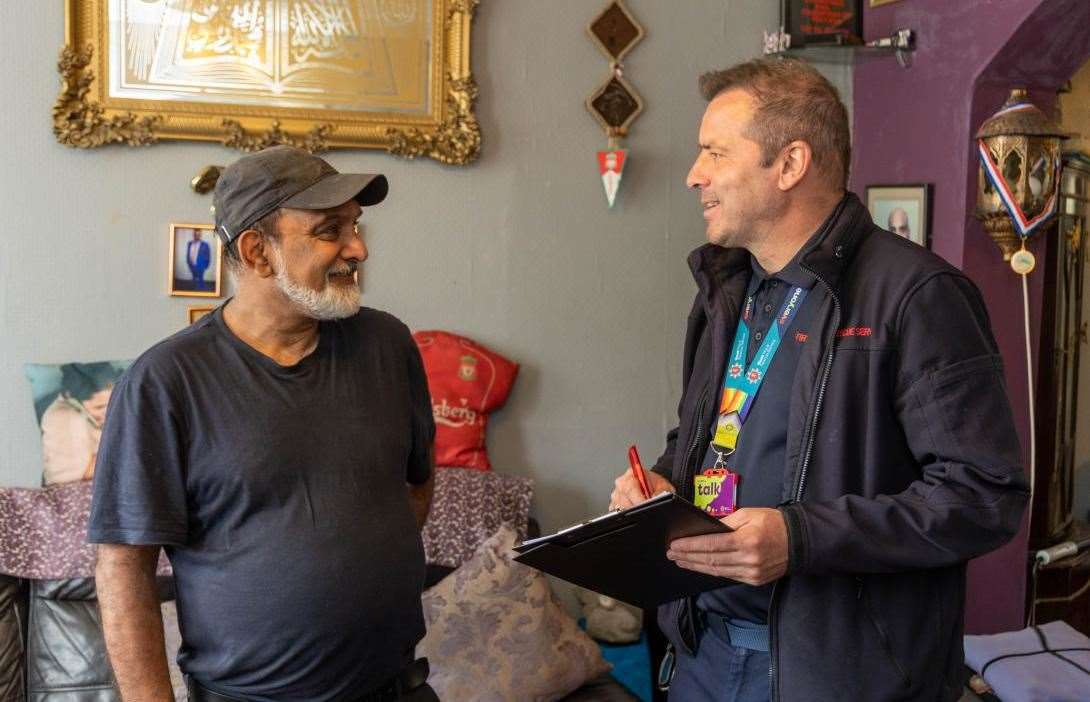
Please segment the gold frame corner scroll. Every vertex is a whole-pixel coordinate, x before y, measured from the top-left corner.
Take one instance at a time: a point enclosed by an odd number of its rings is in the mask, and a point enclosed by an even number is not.
[[[477,159],[482,138],[474,110],[478,92],[470,66],[471,27],[479,0],[371,0],[315,3],[324,13],[308,12],[307,22],[328,22],[304,36],[297,18],[285,19],[295,6],[283,0],[265,4],[242,0],[231,3],[233,14],[221,23],[218,35],[212,35],[206,14],[181,29],[165,20],[140,25],[128,15],[126,0],[66,0],[66,41],[57,63],[62,86],[53,108],[53,131],[58,143],[77,148],[93,148],[111,144],[146,146],[162,140],[213,141],[244,152],[289,143],[314,153],[336,148],[382,149],[404,158],[428,157],[446,164],[465,165]],[[351,49],[330,60],[338,28]],[[127,44],[131,26],[145,32],[144,39]],[[151,0],[138,7],[178,5],[177,0]],[[163,14],[176,24],[185,21],[185,13]],[[286,17],[275,21],[260,12],[282,12]],[[250,18],[250,34],[237,24]],[[152,72],[158,81],[133,79],[139,73],[142,79]],[[253,74],[267,80],[267,86],[251,78]],[[278,32],[267,27],[291,27]]]

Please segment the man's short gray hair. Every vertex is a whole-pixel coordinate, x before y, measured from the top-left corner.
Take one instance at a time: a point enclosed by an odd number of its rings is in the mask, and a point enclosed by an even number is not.
[[[256,230],[266,241],[275,242],[279,241],[278,224],[281,214],[281,209],[277,208],[246,228]],[[242,269],[242,264],[238,250],[238,237],[232,243],[225,247],[225,260],[229,271],[237,275]]]

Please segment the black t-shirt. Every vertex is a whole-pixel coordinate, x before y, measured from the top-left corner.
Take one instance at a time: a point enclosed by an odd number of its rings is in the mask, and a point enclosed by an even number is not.
[[[429,453],[434,433],[431,405],[420,357],[407,328],[391,315],[365,308],[349,319],[321,323],[317,349],[294,366],[282,367],[237,338],[224,323],[221,309],[155,346],[138,359],[114,389],[97,459],[89,533],[90,542],[164,545],[174,569],[182,647],[178,660],[183,670],[217,692],[257,700],[338,700],[355,698],[394,675],[425,631],[420,599],[425,570],[422,545],[408,500],[406,482],[423,483],[430,476]]]
[[[739,434],[735,453],[727,460],[728,467],[740,476],[737,507],[776,507],[782,500],[786,460],[787,418],[790,405],[790,393],[801,352],[813,314],[813,307],[808,298],[803,302],[780,344]],[[799,265],[800,253],[777,274],[768,274],[753,260],[753,272],[748,291],[755,298],[746,363],[750,364],[773,324],[788,293],[794,285],[810,289],[816,280]],[[704,593],[698,597],[698,607],[720,616],[766,624],[772,585],[752,586],[740,583],[733,583],[725,587]],[[733,341],[733,328],[727,346],[731,348]]]

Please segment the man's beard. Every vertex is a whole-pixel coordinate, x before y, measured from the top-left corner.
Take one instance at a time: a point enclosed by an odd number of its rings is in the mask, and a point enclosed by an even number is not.
[[[351,284],[331,283],[330,276],[340,273],[351,273],[357,268],[347,263],[328,271],[323,289],[316,290],[292,279],[287,272],[282,255],[277,247],[272,247],[273,263],[276,269],[276,282],[278,287],[298,311],[312,318],[320,320],[332,320],[354,316],[360,309],[360,291],[358,285],[354,280]]]

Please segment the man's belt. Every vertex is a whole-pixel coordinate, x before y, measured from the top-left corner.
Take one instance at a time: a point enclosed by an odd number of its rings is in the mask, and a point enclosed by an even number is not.
[[[704,623],[707,629],[712,631],[723,640],[736,647],[769,653],[769,631],[768,626],[746,621],[731,619],[715,615],[714,613],[707,613]]]
[[[427,658],[419,658],[406,665],[398,674],[377,688],[355,699],[355,702],[396,702],[406,694],[425,686],[430,669]],[[248,702],[245,698],[235,697],[221,694],[204,687],[187,674],[186,682],[190,702]]]

